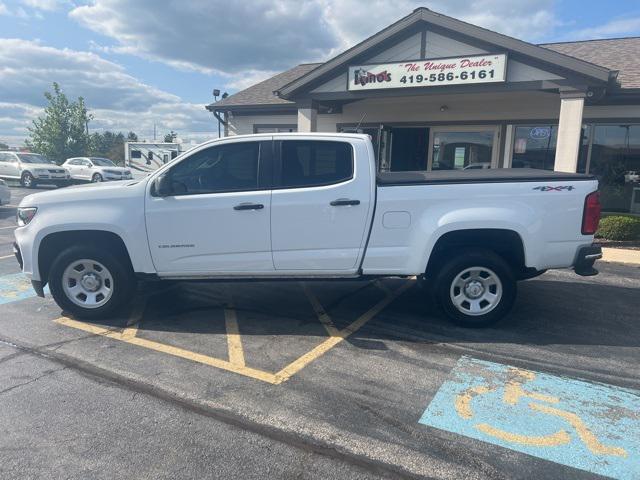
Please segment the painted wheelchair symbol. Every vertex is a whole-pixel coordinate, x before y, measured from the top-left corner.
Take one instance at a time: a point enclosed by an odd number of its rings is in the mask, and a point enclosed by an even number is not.
[[[550,406],[560,402],[560,398],[528,391],[523,388],[523,384],[535,380],[535,373],[510,367],[507,381],[504,388],[503,403],[514,407],[522,399],[530,399],[528,406],[531,410],[560,418],[569,424],[576,433],[579,438],[593,454],[627,457],[627,451],[622,448],[602,444],[588,428],[578,415]],[[495,437],[504,441],[531,446],[550,447],[571,443],[571,437],[564,428],[550,434],[541,436],[532,436],[506,431],[495,427],[487,423],[478,423],[473,426],[485,434]],[[471,387],[456,396],[455,401],[455,408],[457,413],[462,419],[471,420],[475,417],[471,405],[472,401],[475,397],[485,395],[495,391],[499,388],[480,385]]]

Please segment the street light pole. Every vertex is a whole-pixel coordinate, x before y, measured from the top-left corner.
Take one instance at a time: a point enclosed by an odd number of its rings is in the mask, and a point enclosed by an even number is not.
[[[218,97],[220,94],[220,90],[218,89],[214,89],[213,91],[214,101],[216,102],[218,101]],[[221,128],[220,121],[218,117],[216,117],[218,125],[218,138],[220,138],[221,134]]]

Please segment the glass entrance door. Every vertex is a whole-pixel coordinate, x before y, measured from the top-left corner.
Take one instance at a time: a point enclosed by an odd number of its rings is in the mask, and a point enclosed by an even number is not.
[[[475,169],[495,168],[497,164],[498,150],[498,126],[480,126],[478,127],[436,127],[431,129],[428,166],[428,170],[442,170]]]

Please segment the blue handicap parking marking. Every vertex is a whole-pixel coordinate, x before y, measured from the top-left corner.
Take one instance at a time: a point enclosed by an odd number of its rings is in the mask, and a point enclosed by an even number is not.
[[[572,467],[623,480],[640,479],[640,391],[556,376],[466,357],[460,359],[423,414],[419,423],[494,444]]]
[[[0,276],[0,305],[22,300],[36,296],[36,292],[32,288],[30,280],[22,273],[16,273],[14,274]],[[47,292],[49,288],[45,288],[45,292]]]

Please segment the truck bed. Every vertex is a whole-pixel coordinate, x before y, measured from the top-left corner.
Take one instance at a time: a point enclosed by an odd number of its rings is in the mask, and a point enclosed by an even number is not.
[[[574,173],[568,173],[525,168],[496,169],[445,170],[433,171],[381,172],[377,173],[377,185],[382,186],[391,186],[437,184],[498,183],[538,182],[573,181],[591,181],[596,179],[593,175]]]

